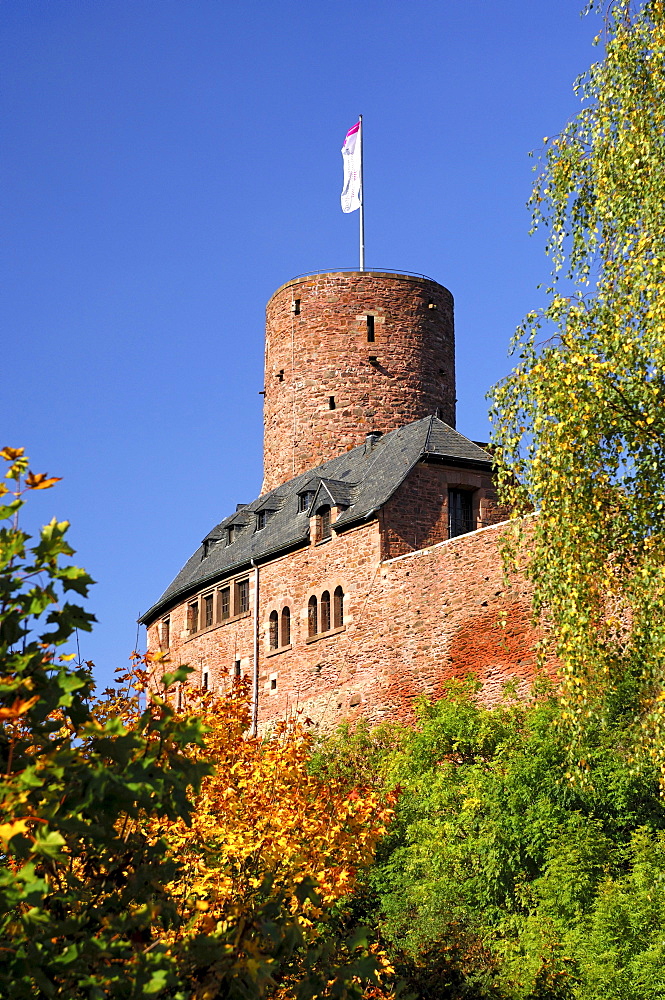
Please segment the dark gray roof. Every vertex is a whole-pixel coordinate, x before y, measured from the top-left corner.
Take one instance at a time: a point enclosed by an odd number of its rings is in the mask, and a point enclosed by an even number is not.
[[[252,560],[260,562],[278,553],[308,543],[310,526],[308,514],[324,502],[345,508],[336,519],[334,529],[338,531],[371,517],[386,503],[414,466],[424,456],[449,463],[488,467],[492,460],[487,452],[436,417],[427,417],[392,431],[368,444],[362,445],[296,477],[230,515],[213,528],[161,597],[140,619],[144,623],[150,621],[183,595],[248,566]],[[298,494],[306,489],[315,491],[314,503],[309,511],[298,512]],[[256,515],[258,511],[267,511],[265,528],[256,531]],[[229,525],[237,525],[233,542],[225,545]],[[205,546],[210,554],[204,556],[204,542],[217,539],[217,544]]]

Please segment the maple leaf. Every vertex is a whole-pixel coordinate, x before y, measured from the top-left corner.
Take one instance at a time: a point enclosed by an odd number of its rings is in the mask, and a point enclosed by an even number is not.
[[[23,447],[19,448],[13,448],[6,446],[0,450],[0,457],[8,461],[12,462],[24,455],[25,450]]]
[[[47,489],[53,487],[57,482],[61,481],[61,477],[52,477],[48,478],[46,473],[37,473],[28,472],[25,481],[25,485],[30,489]]]

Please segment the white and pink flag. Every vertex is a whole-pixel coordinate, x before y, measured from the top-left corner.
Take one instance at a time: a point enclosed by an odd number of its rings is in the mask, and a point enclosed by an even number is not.
[[[349,213],[361,207],[361,143],[360,136],[361,124],[359,120],[347,133],[342,150],[344,170],[344,177],[343,190],[341,196],[341,205],[343,213]]]

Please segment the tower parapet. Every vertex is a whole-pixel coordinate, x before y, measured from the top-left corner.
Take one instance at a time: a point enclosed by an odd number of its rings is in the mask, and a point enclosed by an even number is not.
[[[367,271],[323,273],[294,279],[277,290],[267,304],[266,325],[263,493],[272,489],[296,475],[362,443],[369,432],[386,432],[434,413],[451,426],[455,427],[455,382],[453,297],[447,289],[431,279],[405,274]]]

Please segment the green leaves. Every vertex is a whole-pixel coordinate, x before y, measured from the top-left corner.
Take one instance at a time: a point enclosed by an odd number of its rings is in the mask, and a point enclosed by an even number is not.
[[[512,702],[488,711],[473,701],[473,692],[454,685],[445,700],[422,707],[415,731],[393,727],[390,740],[385,730],[364,734],[365,759],[373,762],[375,778],[387,789],[401,783],[396,819],[369,872],[366,893],[357,905],[365,907],[364,920],[377,922],[393,963],[415,995],[447,1000],[468,997],[477,1000],[597,1000],[618,997],[642,998],[659,996],[664,974],[658,964],[665,928],[665,810],[659,794],[659,771],[636,740],[631,726],[617,718],[609,726],[602,720],[611,712],[596,705],[596,717],[575,741],[560,700],[548,697],[528,705]],[[343,734],[323,746],[318,762],[334,774],[345,774],[357,751]]]
[[[626,695],[626,677],[634,686],[630,711],[643,713],[654,705],[665,664],[665,537],[662,514],[665,497],[665,158],[665,14],[661,0],[645,3],[633,12],[627,0],[618,0],[607,12],[606,55],[575,85],[585,107],[549,144],[531,199],[535,227],[545,227],[552,271],[547,304],[541,312],[530,312],[515,337],[516,369],[493,392],[493,441],[503,499],[520,516],[537,508],[539,515],[525,553],[534,587],[536,612],[551,626],[552,646],[563,667],[570,717],[583,718],[595,690],[615,690],[615,705]],[[664,741],[660,737],[653,750],[659,754]]]

